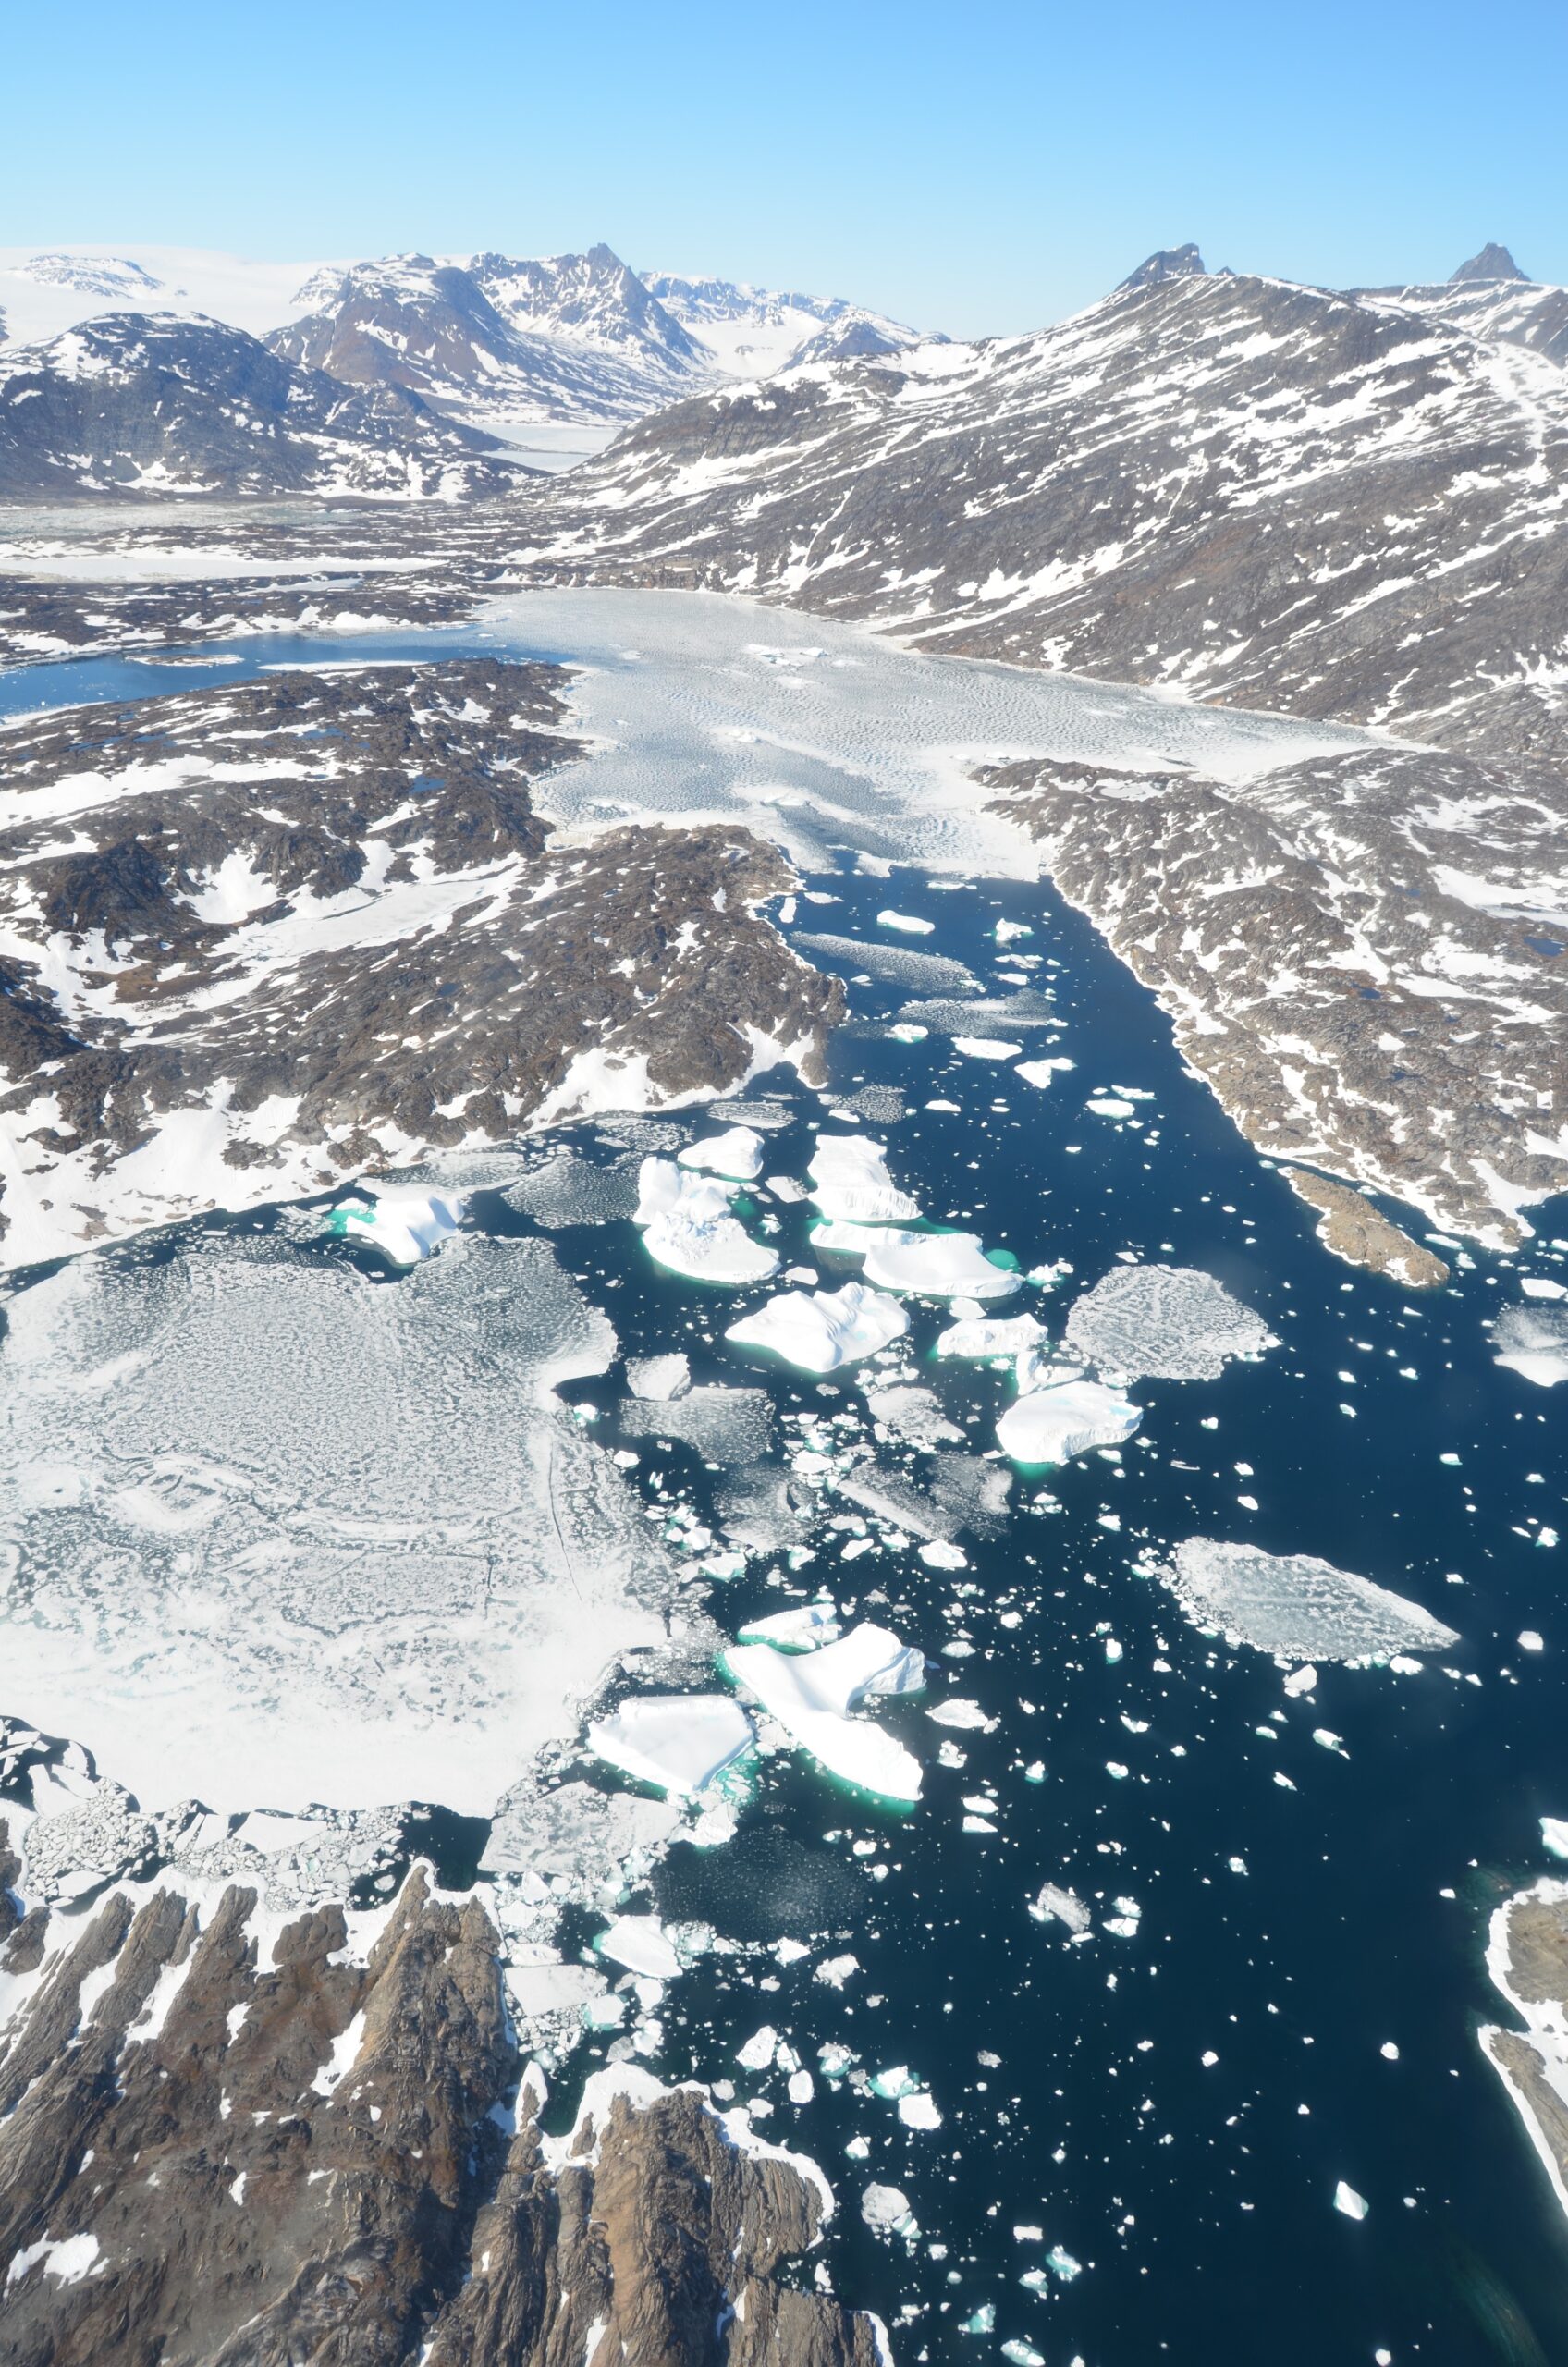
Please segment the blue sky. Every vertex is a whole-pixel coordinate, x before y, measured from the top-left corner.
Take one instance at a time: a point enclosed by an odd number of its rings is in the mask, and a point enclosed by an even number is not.
[[[1208,262],[1339,285],[1444,275],[1488,239],[1505,240],[1533,276],[1568,282],[1568,6],[1393,1],[1117,3],[794,0],[784,8],[688,0],[435,7],[396,0],[265,0],[251,8],[167,0],[81,0],[67,12],[13,7],[0,48],[0,243],[164,240],[287,259],[490,247],[537,254],[607,240],[631,263],[839,292],[961,335],[1028,328],[1092,300],[1154,247],[1196,238]]]

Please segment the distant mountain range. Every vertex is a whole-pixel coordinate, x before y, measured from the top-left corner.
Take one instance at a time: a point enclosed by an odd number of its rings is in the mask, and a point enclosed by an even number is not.
[[[11,346],[47,339],[111,311],[214,318],[261,338],[280,357],[356,386],[398,388],[457,421],[513,440],[542,423],[570,423],[589,430],[586,444],[703,387],[815,360],[891,352],[918,340],[915,330],[847,301],[668,275],[637,276],[606,245],[581,253],[524,260],[490,252],[455,260],[417,254],[312,267],[242,264],[225,257],[149,248],[118,254],[0,251],[0,323]]]

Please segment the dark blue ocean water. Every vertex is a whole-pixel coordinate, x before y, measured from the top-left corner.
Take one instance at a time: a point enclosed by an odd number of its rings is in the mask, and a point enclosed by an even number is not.
[[[1042,1094],[933,1036],[906,1046],[881,1032],[901,992],[858,983],[831,1086],[895,1085],[910,1114],[875,1134],[931,1219],[963,1221],[1027,1266],[1065,1257],[1075,1270],[1060,1294],[1027,1301],[1047,1319],[1124,1252],[1207,1268],[1267,1317],[1281,1345],[1214,1383],[1142,1383],[1145,1427],[1116,1465],[1093,1454],[1051,1478],[1047,1509],[1021,1486],[1008,1527],[955,1575],[882,1552],[839,1564],[827,1544],[799,1580],[890,1625],[937,1659],[933,1693],[879,1712],[926,1764],[925,1797],[907,1816],[852,1797],[789,1755],[768,1760],[733,1843],[670,1860],[663,1903],[754,1944],[811,1926],[814,1897],[854,1895],[854,1975],[840,1991],[767,1954],[704,1957],[666,1997],[661,2076],[699,2075],[775,2106],[758,2129],[816,2156],[840,2196],[826,2254],[837,2290],[884,2313],[900,2360],[985,2358],[1023,2341],[1058,2363],[1243,2362],[1568,2361],[1568,2228],[1475,2031],[1502,2010],[1481,1961],[1488,1914],[1507,1890],[1544,1870],[1537,1819],[1568,1811],[1562,1552],[1533,1541],[1540,1524],[1568,1531],[1560,1404],[1491,1362],[1483,1323],[1513,1289],[1505,1262],[1480,1257],[1441,1294],[1415,1299],[1329,1258],[1283,1181],[1253,1155],[1177,1056],[1155,1004],[1047,889],[843,877],[794,924],[872,937],[886,903],[937,923],[920,948],[960,956],[997,992],[998,917],[1027,924],[1074,1068]],[[1314,1699],[1288,1699],[1273,1662],[1205,1640],[1133,1562],[1194,1532],[1318,1554],[1416,1599],[1463,1634],[1447,1664],[1418,1675],[1324,1667]],[[551,1236],[614,1319],[627,1353],[687,1347],[699,1380],[763,1381],[784,1409],[829,1414],[848,1404],[713,1344],[732,1306],[649,1266],[629,1226]],[[907,2065],[945,2116],[938,2130],[906,2130],[891,2105],[824,2082],[803,2107],[733,2057],[766,2022],[813,2068],[819,2045],[841,2042],[870,2070]],[[105,660],[0,680],[0,707],[146,693],[225,678]],[[1074,1945],[1025,1910],[1044,1880],[1065,1882],[1108,1916],[1123,1895],[1141,1907],[1138,1933]],[[985,1446],[1003,1383],[983,1368],[930,1366],[931,1381]],[[980,1702],[996,1730],[951,1735],[965,1762],[944,1767],[925,1707],[949,1687]],[[871,2236],[857,2205],[872,2178],[904,2189],[921,2230],[913,2243]],[[803,1172],[815,1099],[782,1078],[801,1122],[769,1140],[769,1171]],[[781,1603],[760,1562],[714,1600],[721,1625]],[[718,1478],[685,1448],[640,1465],[702,1506]],[[1112,1085],[1150,1092],[1133,1125],[1091,1115],[1084,1098]],[[315,644],[248,645],[226,672],[324,654]],[[1082,2266],[1038,2295],[1018,2282],[1057,2245]],[[1341,2177],[1372,2206],[1359,2224],[1331,2208]],[[964,1798],[988,1797],[996,1833],[964,1830]],[[807,1212],[787,1208],[780,1246],[804,1253]],[[482,1194],[475,1213],[500,1231],[526,1222]],[[940,1328],[935,1309],[914,1317],[918,1349]],[[1540,1211],[1542,1233],[1568,1233],[1562,1209]],[[460,642],[409,635],[409,656]],[[607,1405],[606,1384],[568,1392]]]

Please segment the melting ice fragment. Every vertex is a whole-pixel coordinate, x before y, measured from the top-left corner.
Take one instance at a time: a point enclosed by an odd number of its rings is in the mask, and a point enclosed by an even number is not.
[[[1157,1574],[1174,1593],[1190,1619],[1280,1659],[1299,1662],[1325,1660],[1358,1662],[1455,1645],[1457,1634],[1404,1598],[1310,1555],[1271,1555],[1248,1545],[1195,1538],[1182,1543]]]
[[[1337,2183],[1333,2198],[1334,2207],[1345,2215],[1359,2221],[1366,2217],[1369,2208],[1366,2200],[1341,2179]]]
[[[1494,1362],[1541,1386],[1550,1387],[1568,1379],[1568,1307],[1537,1306],[1503,1308],[1493,1325]]]
[[[1540,1830],[1544,1846],[1550,1854],[1558,1858],[1568,1859],[1568,1821],[1544,1817],[1540,1819]]]
[[[922,917],[901,914],[894,910],[885,909],[876,915],[878,926],[906,934],[925,935],[932,934],[936,924]]]
[[[982,1301],[1010,1295],[1020,1287],[1021,1279],[1016,1269],[996,1264],[986,1257],[976,1235],[962,1233],[905,1233],[886,1235],[865,1254],[863,1269],[868,1281],[889,1290],[932,1297],[962,1297]]]
[[[595,1754],[625,1773],[668,1793],[683,1797],[702,1790],[755,1739],[752,1723],[740,1704],[727,1695],[692,1696],[632,1696],[609,1716],[589,1725],[587,1740]]]
[[[867,2225],[878,2235],[897,2234],[913,2242],[919,2231],[906,2195],[897,2188],[874,2182],[864,2190],[862,2198],[862,2215]]]
[[[331,1211],[330,1231],[374,1248],[394,1264],[409,1267],[429,1257],[459,1228],[465,1204],[459,1195],[438,1193],[426,1194],[392,1192],[374,1184],[361,1187],[373,1201],[369,1210],[347,1205]]]
[[[730,1646],[720,1657],[720,1666],[732,1681],[743,1685],[799,1744],[828,1772],[879,1797],[908,1803],[919,1797],[922,1771],[913,1757],[877,1723],[850,1715],[866,1699],[921,1690],[925,1681],[924,1655],[883,1628],[863,1622],[839,1641],[805,1654],[787,1654],[766,1644]]]
[[[860,1136],[819,1135],[809,1168],[813,1182],[811,1196],[823,1216],[856,1222],[883,1224],[905,1222],[921,1215],[916,1200],[891,1185],[883,1147]]]
[[[1034,1315],[1026,1313],[1006,1318],[965,1318],[938,1333],[935,1351],[939,1358],[988,1358],[994,1356],[1013,1356],[1043,1343],[1047,1335]]]
[[[817,1601],[758,1618],[741,1625],[738,1632],[741,1644],[769,1644],[786,1651],[807,1651],[839,1640],[841,1631],[832,1602]]]
[[[727,1329],[725,1337],[738,1344],[770,1351],[799,1368],[821,1374],[858,1361],[890,1343],[908,1328],[904,1312],[895,1300],[863,1284],[851,1282],[836,1292],[790,1291],[770,1299],[761,1309]]]
[[[1275,1343],[1263,1320],[1205,1271],[1158,1265],[1118,1266],[1073,1305],[1065,1324],[1065,1342],[1082,1359],[1121,1378],[1215,1379],[1230,1357],[1255,1358]]]
[[[688,1394],[692,1384],[689,1360],[683,1353],[677,1352],[641,1359],[629,1359],[626,1366],[627,1381],[632,1395],[643,1401],[667,1403]]]
[[[1093,1381],[1080,1380],[1035,1390],[1018,1398],[998,1421],[997,1441],[1012,1461],[1026,1465],[1058,1464],[1101,1445],[1120,1444],[1138,1429],[1142,1412],[1120,1393]]]
[[[705,1171],[723,1178],[750,1182],[760,1174],[763,1159],[763,1138],[752,1127],[736,1124],[717,1136],[690,1145],[679,1152],[679,1163],[686,1169]]]

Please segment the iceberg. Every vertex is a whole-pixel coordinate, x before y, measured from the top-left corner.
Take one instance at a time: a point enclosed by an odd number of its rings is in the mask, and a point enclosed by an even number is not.
[[[814,1223],[808,1235],[813,1253],[862,1257],[876,1247],[906,1245],[923,1239],[923,1234],[895,1226],[856,1223],[829,1219]]]
[[[596,1755],[627,1774],[666,1793],[683,1797],[701,1791],[753,1743],[755,1734],[751,1720],[734,1699],[726,1695],[633,1696],[610,1715],[589,1725],[586,1740]]]
[[[905,914],[890,909],[883,909],[876,916],[878,926],[906,934],[925,935],[933,933],[935,925],[927,919],[919,916]]]
[[[349,1204],[333,1210],[329,1219],[330,1232],[374,1248],[394,1264],[410,1267],[433,1256],[444,1241],[459,1231],[464,1210],[463,1197],[450,1193],[398,1193],[370,1184],[361,1187],[373,1203],[367,1210]]]
[[[721,1181],[685,1173],[674,1160],[653,1154],[643,1159],[637,1175],[637,1202],[631,1221],[643,1228],[658,1218],[680,1210],[692,1220],[718,1217],[729,1213],[733,1187]]]
[[[1158,1265],[1120,1265],[1075,1302],[1066,1320],[1065,1343],[1084,1360],[1124,1379],[1217,1379],[1230,1357],[1255,1359],[1276,1343],[1262,1319],[1204,1270]]]
[[[1092,1924],[1091,1911],[1070,1888],[1048,1883],[1044,1884],[1029,1909],[1030,1914],[1039,1921],[1060,1920],[1076,1936],[1088,1932]]]
[[[734,1125],[717,1136],[685,1147],[678,1155],[680,1166],[691,1170],[702,1170],[729,1180],[751,1181],[759,1176],[763,1161],[763,1139],[751,1126]]]
[[[1100,1445],[1120,1444],[1138,1429],[1142,1413],[1122,1395],[1096,1382],[1081,1380],[1034,1390],[1017,1399],[998,1421],[997,1441],[1012,1461],[1028,1465],[1063,1462]]]
[[[1072,1070],[1076,1063],[1070,1058],[1059,1056],[1017,1063],[1013,1073],[1038,1089],[1045,1089],[1050,1085],[1058,1073]]]
[[[851,1282],[836,1292],[788,1292],[767,1301],[760,1310],[728,1328],[725,1337],[737,1344],[769,1351],[801,1369],[823,1374],[870,1355],[904,1333],[908,1320],[897,1301],[862,1284]]]
[[[753,1241],[729,1209],[730,1187],[719,1180],[682,1171],[675,1162],[654,1156],[643,1159],[639,1173],[639,1202],[633,1220],[643,1229],[644,1247],[657,1264],[692,1279],[738,1285],[768,1279],[778,1269],[779,1258],[775,1251]]]
[[[1493,1326],[1494,1362],[1540,1386],[1550,1387],[1568,1379],[1568,1310],[1556,1306],[1507,1306],[1497,1318]]]
[[[767,1644],[730,1646],[721,1656],[720,1665],[734,1683],[742,1685],[826,1771],[876,1796],[910,1804],[919,1797],[922,1776],[918,1761],[878,1724],[850,1714],[870,1698],[917,1691],[925,1686],[925,1657],[887,1630],[864,1621],[839,1640],[806,1654],[787,1654]]]
[[[823,1216],[856,1222],[888,1224],[917,1220],[921,1213],[916,1200],[893,1186],[887,1167],[886,1150],[880,1146],[855,1135],[819,1135],[809,1167],[813,1184],[811,1196]]]
[[[1281,1659],[1300,1662],[1326,1660],[1357,1662],[1453,1646],[1460,1637],[1415,1603],[1310,1555],[1271,1555],[1249,1545],[1194,1538],[1177,1547],[1169,1564],[1157,1571],[1192,1621]]]
[[[832,1602],[817,1601],[757,1618],[742,1625],[737,1633],[741,1644],[766,1643],[786,1651],[809,1651],[839,1640],[841,1631]]]
[[[929,1233],[886,1237],[865,1253],[863,1269],[868,1281],[885,1288],[926,1296],[984,1300],[1010,1295],[1021,1286],[1017,1269],[996,1265],[984,1252],[977,1235],[962,1233]]]
[[[1024,1313],[1010,1318],[965,1318],[938,1333],[934,1351],[939,1358],[964,1358],[982,1359],[999,1356],[1015,1356],[1042,1343],[1048,1336],[1033,1314]]]

